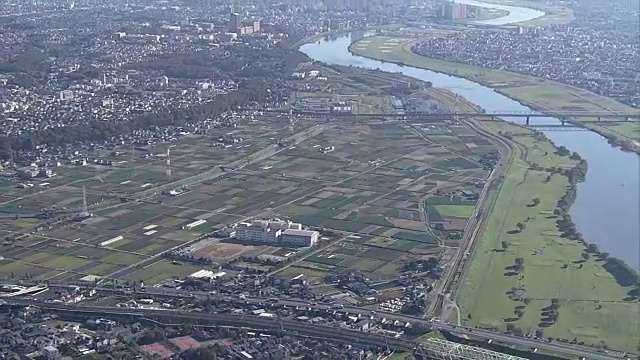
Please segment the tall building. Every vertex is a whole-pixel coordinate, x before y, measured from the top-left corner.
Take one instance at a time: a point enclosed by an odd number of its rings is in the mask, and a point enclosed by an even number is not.
[[[440,17],[449,20],[458,20],[468,18],[468,8],[466,4],[463,4],[451,2],[448,2],[442,5]]]
[[[231,32],[235,32],[240,28],[241,22],[240,15],[237,13],[231,13],[229,19],[229,31]]]

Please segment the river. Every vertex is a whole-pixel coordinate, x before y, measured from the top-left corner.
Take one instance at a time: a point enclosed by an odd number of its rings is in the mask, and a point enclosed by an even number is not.
[[[588,170],[585,181],[578,184],[577,197],[570,211],[573,221],[587,242],[596,244],[600,250],[624,261],[635,270],[640,272],[640,165],[639,156],[613,147],[600,135],[587,131],[546,131],[546,136],[559,146],[563,146],[577,153],[588,162]],[[407,76],[430,82],[436,87],[447,89],[482,107],[488,112],[533,112],[532,110],[509,98],[489,88],[469,80],[427,70],[378,61],[351,54],[348,50],[351,41],[351,35],[343,35],[332,39],[327,38],[301,46],[300,50],[315,60],[330,64],[382,70],[388,72],[399,72]],[[529,11],[524,10],[511,12],[503,18],[509,18],[509,23],[525,21],[541,16],[536,12]],[[505,120],[517,123],[523,123],[522,118],[505,118]],[[559,120],[552,118],[543,118],[550,124],[558,124]],[[485,7],[494,7],[493,4],[484,4]]]
[[[477,21],[475,23],[479,24],[496,26],[505,25],[536,19],[545,15],[542,11],[530,8],[512,6],[497,4],[490,4],[472,0],[454,0],[455,3],[463,4],[493,9],[500,10],[509,12],[505,16],[492,19]]]

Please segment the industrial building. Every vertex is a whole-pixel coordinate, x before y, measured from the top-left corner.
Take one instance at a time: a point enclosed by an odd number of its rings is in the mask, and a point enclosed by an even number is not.
[[[212,279],[214,280],[222,277],[226,275],[226,272],[214,272],[210,270],[206,270],[204,269],[196,272],[190,275],[189,274],[189,278],[198,279]]]

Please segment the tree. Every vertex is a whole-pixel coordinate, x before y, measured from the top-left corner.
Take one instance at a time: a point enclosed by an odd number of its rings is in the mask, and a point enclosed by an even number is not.
[[[504,241],[502,241],[501,244],[501,246],[503,250],[507,250],[509,246],[508,242]]]
[[[521,233],[526,227],[526,224],[522,223],[523,222],[518,222],[516,225],[516,226]]]
[[[515,264],[518,265],[523,265],[524,263],[524,259],[521,257],[517,257],[515,260]]]
[[[532,202],[533,206],[536,206],[540,204],[540,199],[536,197],[537,198],[532,199]]]
[[[183,353],[182,358],[186,360],[213,360],[217,359],[216,353],[212,349],[204,347],[205,348],[200,348],[196,349],[188,350]]]
[[[581,256],[582,258],[585,262],[589,260],[590,256],[590,254],[586,252],[583,252]]]

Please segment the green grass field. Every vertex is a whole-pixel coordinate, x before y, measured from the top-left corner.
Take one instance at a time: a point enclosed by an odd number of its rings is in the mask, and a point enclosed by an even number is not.
[[[441,216],[446,217],[454,217],[467,218],[471,216],[475,207],[471,205],[434,205],[435,208]]]
[[[399,353],[395,353],[385,359],[389,360],[412,360],[416,358],[412,355],[404,352],[397,352]]]
[[[161,260],[135,272],[127,276],[124,280],[135,281],[143,280],[148,285],[154,285],[159,283],[174,276],[179,277],[184,277],[202,269],[203,268],[193,265],[187,264],[177,265],[165,260]]]
[[[547,172],[528,169],[530,164],[537,163],[544,167],[568,167],[575,163],[568,158],[555,155],[551,142],[535,140],[529,131],[504,123],[491,123],[483,126],[492,133],[511,131],[518,156],[509,169],[495,206],[478,243],[476,254],[462,283],[458,298],[463,317],[469,325],[505,329],[509,322],[526,333],[542,329],[545,337],[576,339],[588,345],[599,345],[602,340],[612,349],[631,352],[636,351],[640,319],[638,315],[638,302],[622,302],[630,288],[621,287],[597,260],[591,259],[581,264],[573,262],[580,261],[585,248],[582,244],[559,237],[554,218],[548,218],[559,198],[563,196],[569,183],[566,177],[554,174],[546,184]],[[553,298],[560,299],[559,320],[549,327],[541,325],[541,310],[548,306]],[[522,275],[509,276],[507,267],[513,265],[517,256],[525,259]],[[506,295],[513,288],[525,289],[523,296],[531,301],[527,304],[512,300]],[[527,206],[534,196],[541,200],[538,206]],[[522,232],[513,232],[519,222],[527,224]],[[515,315],[516,306],[524,306],[521,318]],[[501,247],[504,240],[509,247],[503,251]]]
[[[538,110],[573,111],[619,111],[633,113],[637,110],[612,99],[570,86],[548,80],[502,70],[498,70],[422,57],[411,52],[411,45],[420,39],[407,39],[403,42],[394,42],[392,37],[376,36],[355,42],[350,47],[351,51],[359,55],[385,61],[400,63],[411,66],[428,69],[470,79],[488,86],[498,86],[498,91],[511,98]],[[616,137],[632,148],[636,147],[640,148],[640,124],[625,124],[617,128],[592,123],[588,123],[588,127],[605,135]]]

